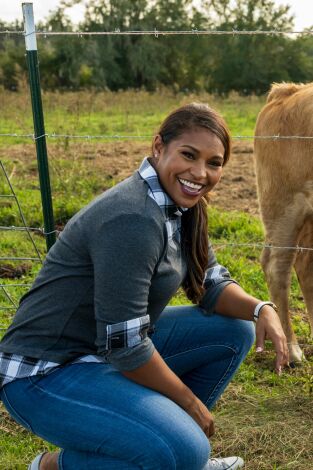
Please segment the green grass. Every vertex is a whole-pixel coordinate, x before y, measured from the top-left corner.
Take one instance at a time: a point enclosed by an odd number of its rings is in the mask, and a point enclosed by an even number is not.
[[[215,409],[217,434],[212,441],[215,454],[241,454],[247,461],[246,470],[307,470],[313,454],[312,433],[313,405],[313,343],[309,336],[308,322],[302,314],[304,306],[295,276],[291,288],[291,308],[294,312],[292,321],[300,343],[306,344],[305,351],[307,360],[302,367],[288,370],[279,378],[273,371],[274,352],[269,342],[264,353],[257,356],[253,349]],[[83,92],[76,94],[47,93],[44,97],[48,132],[84,134],[114,134],[118,133],[138,135],[151,134],[168,111],[181,103],[196,100],[209,102],[224,114],[234,134],[252,135],[256,114],[265,100],[258,98],[244,99],[234,95],[225,100],[204,95],[198,96],[173,95],[162,90],[158,96],[143,92],[103,93],[94,95]],[[84,146],[64,139],[49,142],[50,165],[55,215],[59,228],[75,213],[95,196],[116,183],[120,177],[110,166],[111,152],[116,143],[96,145],[92,140]],[[233,276],[250,293],[265,299],[269,297],[259,260],[261,248],[226,246],[232,244],[263,244],[263,230],[259,219],[240,212],[222,211],[209,207],[209,234],[219,262],[227,266]],[[27,145],[21,140],[0,138],[0,157],[8,173],[29,226],[42,227],[40,195],[38,187],[36,160],[31,142]],[[36,453],[53,447],[24,430],[10,419],[5,410],[0,408],[0,470],[23,469]],[[32,132],[30,108],[26,94],[5,94],[0,92],[1,113],[0,132]],[[1,257],[24,256],[33,258],[36,254],[26,233],[11,231],[1,232]],[[1,284],[30,283],[40,268],[40,263],[28,261],[19,262],[3,261],[0,265],[19,277],[1,279]],[[21,220],[14,198],[0,198],[0,226],[21,226]],[[7,290],[16,304],[26,289],[22,287],[8,287]],[[42,235],[34,232],[33,237],[42,256],[45,252],[45,241]],[[0,322],[4,327],[9,324],[13,311],[0,310]],[[11,194],[6,181],[0,171],[0,194]],[[179,291],[171,303],[177,305],[187,303],[183,292]],[[9,307],[11,303],[0,288],[0,305]],[[124,166],[124,155],[120,154],[120,168]],[[116,144],[116,152],[120,153],[120,147]],[[108,147],[108,156],[104,151]]]
[[[218,110],[225,118],[233,135],[253,135],[253,131],[257,114],[265,102],[264,97],[254,97],[244,98],[234,94],[225,99],[207,94],[174,94],[162,89],[159,93],[150,93],[142,91],[105,92],[97,93],[84,92],[68,93],[49,92],[43,94],[43,102],[45,118],[46,132],[50,134],[85,135],[114,135],[149,136],[158,129],[159,124],[169,111],[183,104],[193,101],[199,101],[207,103]],[[0,133],[33,134],[31,107],[28,90],[17,93],[0,92],[1,113],[0,120]],[[11,138],[9,143],[23,143],[26,139],[16,138]],[[0,137],[0,145],[5,147],[8,143],[8,138]],[[52,144],[56,139],[50,139]]]

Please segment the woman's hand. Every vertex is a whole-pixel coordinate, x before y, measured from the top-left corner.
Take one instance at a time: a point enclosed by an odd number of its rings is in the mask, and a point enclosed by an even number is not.
[[[143,365],[133,370],[120,372],[127,378],[137,383],[157,391],[166,396],[175,402],[191,416],[197,422],[208,438],[214,434],[214,422],[213,417],[207,408],[168,366],[156,349],[149,361]]]
[[[273,308],[269,305],[264,305],[261,310],[256,325],[256,351],[261,352],[264,348],[264,342],[266,338],[270,339],[274,346],[276,353],[275,370],[279,375],[283,367],[289,363],[289,356],[286,337],[283,331],[281,323],[277,314]],[[240,286],[233,283],[225,287],[218,299],[216,305],[216,311],[227,316],[247,320],[253,320],[253,313],[260,300],[247,294]]]
[[[135,382],[157,391],[174,401],[194,419],[208,437],[214,435],[214,422],[211,414],[206,407],[169,367],[156,349],[149,361],[143,365],[131,371],[122,371],[122,375]]]
[[[201,428],[209,439],[213,435],[215,431],[214,426],[214,419],[212,415],[202,401],[195,396],[194,399],[190,405],[184,408],[187,413],[194,419]]]
[[[283,331],[279,317],[273,308],[268,305],[262,307],[259,317],[256,323],[256,352],[262,352],[264,349],[264,343],[265,339],[270,339],[274,346],[276,353],[275,370],[280,375],[283,367],[289,364],[289,355],[286,337]]]

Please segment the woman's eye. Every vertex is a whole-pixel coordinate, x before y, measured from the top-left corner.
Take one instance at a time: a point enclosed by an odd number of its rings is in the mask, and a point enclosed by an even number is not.
[[[195,156],[191,153],[186,151],[183,151],[182,153],[185,157],[189,159],[193,159],[194,157]]]
[[[217,167],[222,167],[222,162],[220,161],[212,161],[208,162],[209,167],[210,166]]]

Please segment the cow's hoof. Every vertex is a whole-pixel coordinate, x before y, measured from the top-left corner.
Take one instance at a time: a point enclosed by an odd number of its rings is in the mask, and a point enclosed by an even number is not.
[[[289,359],[290,359],[289,363],[291,367],[295,367],[295,365],[301,364],[305,359],[303,352],[299,346],[298,344],[293,344],[289,346]],[[291,364],[294,364],[294,366],[291,366]]]

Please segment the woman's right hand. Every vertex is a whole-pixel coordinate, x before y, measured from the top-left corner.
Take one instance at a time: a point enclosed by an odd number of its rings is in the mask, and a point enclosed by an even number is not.
[[[196,397],[191,404],[184,408],[187,413],[194,419],[201,428],[209,439],[213,435],[215,431],[214,426],[214,420],[213,416],[201,400]]]
[[[214,434],[214,422],[213,417],[201,400],[197,398],[194,394],[168,366],[155,348],[152,356],[148,362],[133,370],[129,371],[122,371],[122,374],[135,382],[157,391],[171,399],[187,412],[201,428],[208,438]]]

